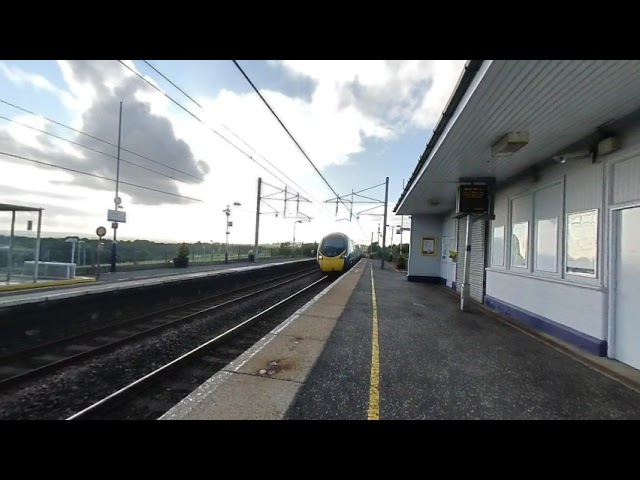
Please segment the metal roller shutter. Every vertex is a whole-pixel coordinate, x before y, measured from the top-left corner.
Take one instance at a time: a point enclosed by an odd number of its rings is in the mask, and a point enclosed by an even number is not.
[[[466,234],[467,217],[458,218],[457,241],[457,250],[458,254],[457,258],[456,279],[456,291],[460,293],[463,282],[465,256],[466,252],[465,248]]]
[[[484,258],[485,244],[485,221],[476,220],[473,224],[472,231],[472,243],[470,273],[471,298],[483,303],[484,285],[484,276],[485,262]],[[458,237],[457,241],[458,259],[458,263],[456,271],[456,291],[461,292],[464,276],[464,266],[466,251],[466,229],[468,217],[463,217],[458,220]]]
[[[471,293],[472,298],[482,303],[484,292],[484,274],[485,262],[484,258],[485,242],[485,221],[477,220],[473,224],[472,246],[471,257],[470,277]]]

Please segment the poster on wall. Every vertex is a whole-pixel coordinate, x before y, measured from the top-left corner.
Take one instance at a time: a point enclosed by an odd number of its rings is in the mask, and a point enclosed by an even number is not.
[[[422,239],[422,252],[421,250],[422,255],[434,256],[437,254],[436,249],[436,238],[431,236],[423,236]]]

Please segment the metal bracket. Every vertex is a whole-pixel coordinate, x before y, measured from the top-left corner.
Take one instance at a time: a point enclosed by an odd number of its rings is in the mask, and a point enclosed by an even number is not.
[[[496,182],[496,178],[494,177],[460,177],[458,182],[461,183],[469,183],[473,184],[478,183],[489,184],[495,184]]]

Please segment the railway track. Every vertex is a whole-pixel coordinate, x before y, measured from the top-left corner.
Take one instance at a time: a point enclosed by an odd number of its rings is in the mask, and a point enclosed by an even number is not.
[[[240,355],[326,286],[329,282],[327,275],[316,280],[280,301],[265,308],[258,313],[240,321],[235,325],[184,354],[125,386],[67,418],[67,420],[144,419],[156,419],[194,390],[199,385]]]
[[[246,300],[253,296],[276,289],[318,272],[316,267],[301,271],[259,282],[229,291],[173,306],[70,336],[16,352],[0,358],[0,392],[15,385],[41,376],[66,366],[86,360],[93,356],[113,350],[123,345],[180,325],[201,316]]]

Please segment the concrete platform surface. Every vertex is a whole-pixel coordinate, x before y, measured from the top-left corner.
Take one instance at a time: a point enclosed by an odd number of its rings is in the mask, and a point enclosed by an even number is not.
[[[289,419],[344,419],[363,420],[369,418],[372,394],[372,327],[373,321],[372,274],[374,278],[379,328],[379,416],[380,420],[461,419],[640,419],[640,393],[553,344],[478,309],[472,312],[460,312],[458,297],[437,285],[408,282],[405,274],[389,269],[381,270],[376,262],[372,271],[367,267],[308,379],[300,389],[296,400],[285,417]]]
[[[589,355],[564,348],[560,343],[520,328],[499,316],[477,307],[472,313],[459,311],[459,297],[444,287],[406,281],[406,273],[387,268],[381,270],[378,263],[363,260],[354,269],[313,299],[259,342],[164,415],[160,419],[218,419],[365,420],[370,417],[385,420],[469,419],[640,419],[640,386],[615,377],[604,365],[618,363],[609,359],[587,360]],[[372,283],[375,287],[379,356],[373,355],[374,309]],[[379,389],[372,388],[375,378],[379,378]],[[376,404],[379,417],[370,415]]]
[[[321,354],[325,344],[340,317],[358,280],[362,274],[366,261],[362,260],[348,272],[330,285],[247,351],[207,381],[163,416],[159,420],[259,419],[264,420],[283,419]]]

